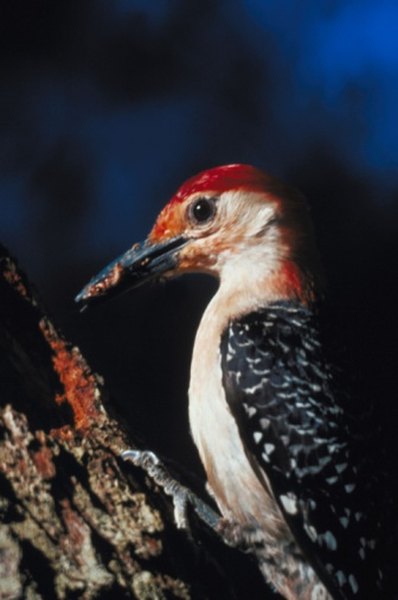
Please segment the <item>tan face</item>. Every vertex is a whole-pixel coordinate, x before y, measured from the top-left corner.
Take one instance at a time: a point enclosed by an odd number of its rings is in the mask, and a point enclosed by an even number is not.
[[[260,192],[249,192],[238,190],[231,190],[220,194],[200,192],[192,195],[181,202],[171,203],[161,212],[148,238],[151,243],[158,243],[172,237],[183,236],[189,241],[179,252],[177,272],[197,271],[208,272],[219,275],[226,261],[233,255],[240,256],[249,249],[264,243],[264,236],[268,236],[269,245],[274,247],[276,239],[276,222],[278,210],[278,201]]]

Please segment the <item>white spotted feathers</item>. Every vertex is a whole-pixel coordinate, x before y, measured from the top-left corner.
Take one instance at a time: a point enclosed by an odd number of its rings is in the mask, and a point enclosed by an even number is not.
[[[231,322],[224,333],[221,343],[223,380],[227,401],[236,419],[243,442],[264,471],[298,546],[311,563],[333,598],[377,598],[382,588],[381,565],[379,561],[378,526],[371,507],[371,496],[364,497],[358,482],[362,476],[350,435],[349,419],[336,395],[332,370],[323,358],[316,317],[313,311],[301,305],[279,301],[258,312],[252,313]]]

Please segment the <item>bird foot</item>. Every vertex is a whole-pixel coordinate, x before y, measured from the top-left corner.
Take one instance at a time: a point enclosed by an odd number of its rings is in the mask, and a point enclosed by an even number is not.
[[[185,529],[189,529],[188,516],[187,518],[188,505],[191,505],[198,516],[204,522],[213,530],[217,531],[220,518],[218,514],[190,490],[172,477],[155,453],[151,451],[131,450],[126,450],[121,453],[121,459],[130,461],[136,466],[142,468],[154,482],[162,488],[166,494],[172,497],[174,509],[174,519],[178,528]]]
[[[242,549],[243,544],[242,527],[238,524],[226,518],[220,518],[216,528],[218,533],[223,539],[227,545],[233,547]]]
[[[225,518],[220,518],[217,524],[216,531],[222,538],[226,544],[243,552],[253,552],[253,548],[262,548],[264,545],[264,541],[261,535],[261,530],[257,527],[249,525],[245,525],[243,526],[235,521]]]

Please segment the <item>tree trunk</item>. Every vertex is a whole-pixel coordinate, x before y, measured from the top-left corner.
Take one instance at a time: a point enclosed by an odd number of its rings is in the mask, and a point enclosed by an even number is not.
[[[170,501],[140,470],[119,460],[120,451],[135,446],[120,424],[110,416],[105,406],[106,395],[101,378],[92,372],[78,349],[65,340],[49,318],[37,294],[4,248],[0,247],[0,590],[0,599],[123,598],[178,598],[251,599],[271,597],[250,558],[229,548],[192,515],[190,533],[178,531],[173,522]]]

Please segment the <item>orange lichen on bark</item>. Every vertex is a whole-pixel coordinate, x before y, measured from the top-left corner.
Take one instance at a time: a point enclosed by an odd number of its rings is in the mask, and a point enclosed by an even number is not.
[[[39,325],[47,341],[54,353],[53,360],[54,368],[63,386],[63,392],[56,394],[55,399],[58,404],[65,402],[69,404],[73,411],[75,428],[86,429],[95,421],[104,416],[99,400],[100,393],[98,380],[88,366],[77,347],[72,347],[61,338],[48,320],[42,318]]]
[[[51,437],[56,440],[58,440],[62,442],[68,442],[74,439],[75,433],[73,429],[68,425],[64,425],[64,426],[56,428],[52,428],[50,431]]]
[[[43,446],[40,450],[37,451],[32,454],[32,459],[37,469],[41,476],[45,479],[50,479],[54,477],[56,473],[55,466],[53,462],[53,454],[51,450],[47,446]]]
[[[72,509],[69,499],[65,498],[60,501],[62,509],[62,515],[63,521],[66,527],[67,534],[64,538],[64,544],[68,545],[69,549],[77,549],[80,551],[85,538],[87,534],[87,526],[75,510]]]

